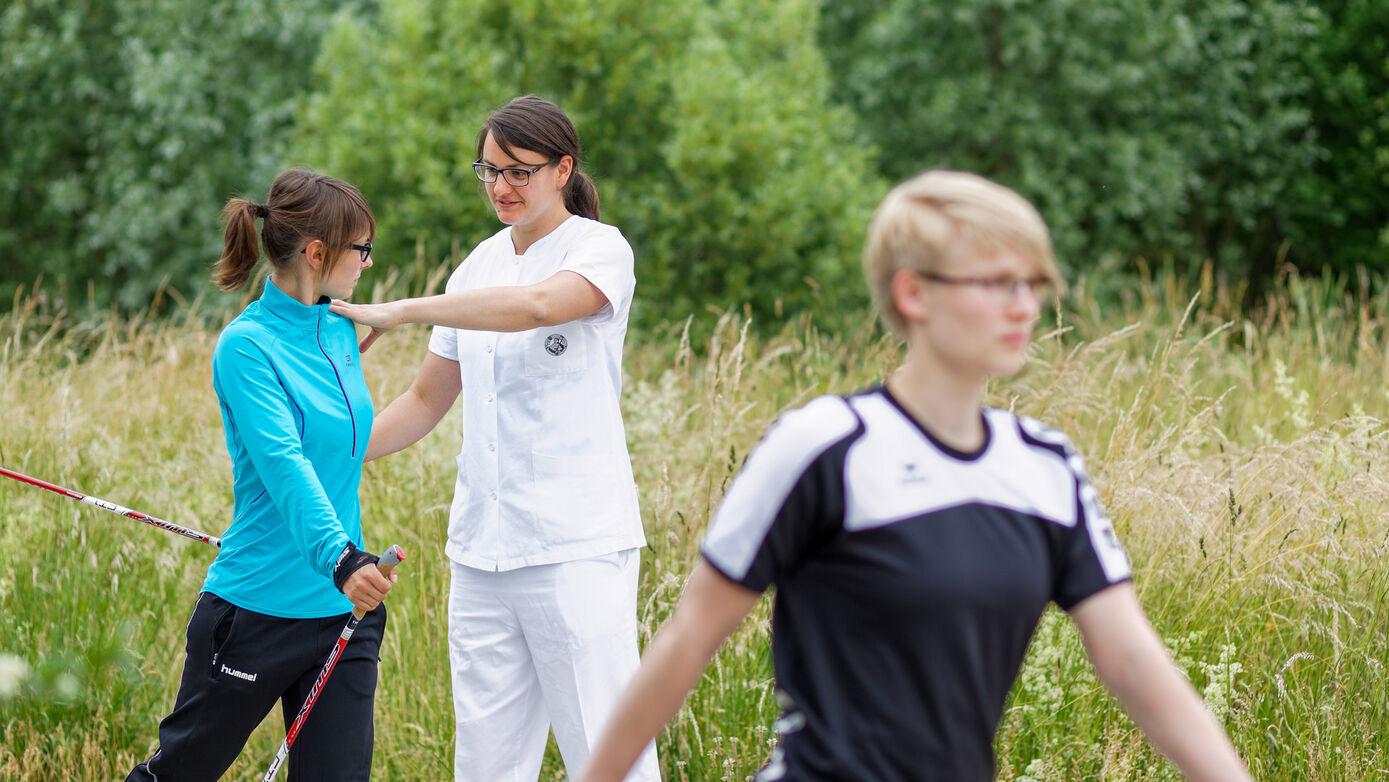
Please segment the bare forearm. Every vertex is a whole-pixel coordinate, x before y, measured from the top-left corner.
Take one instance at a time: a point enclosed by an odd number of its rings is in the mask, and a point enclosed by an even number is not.
[[[1101,675],[1107,686],[1124,705],[1130,716],[1158,750],[1171,759],[1186,778],[1195,782],[1235,781],[1252,779],[1221,726],[1207,709],[1190,683],[1183,678],[1160,646],[1142,652]]]
[[[594,314],[608,303],[604,294],[583,276],[568,270],[558,272],[540,283],[521,286],[506,286],[456,291],[439,295],[406,299],[373,305],[334,300],[330,306],[331,311],[374,329],[364,344],[369,346],[380,334],[404,323],[416,323],[479,331],[512,332],[565,323]]]
[[[418,373],[408,390],[394,400],[376,416],[366,458],[370,460],[396,452],[412,445],[433,429],[454,404],[461,392],[461,379],[458,362],[428,351]]]
[[[1252,780],[1224,730],[1205,707],[1197,693],[1172,662],[1169,653],[1144,614],[1131,584],[1123,583],[1104,589],[1071,610],[1099,678],[1121,703],[1156,748],[1172,760],[1188,779],[1203,782]]]
[[[462,329],[504,332],[515,332],[552,324],[547,322],[547,310],[543,298],[528,287],[497,287],[493,288],[460,291],[432,296],[404,299],[397,302],[402,322],[437,325]]]
[[[432,430],[447,410],[433,411],[418,395],[414,389],[410,389],[394,400],[375,417],[368,449],[365,458],[369,461],[400,451],[417,442]]]

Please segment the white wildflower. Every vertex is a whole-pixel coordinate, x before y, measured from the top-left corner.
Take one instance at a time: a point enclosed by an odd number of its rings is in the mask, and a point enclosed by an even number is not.
[[[1201,666],[1207,677],[1207,684],[1202,693],[1203,699],[1208,709],[1219,721],[1224,722],[1229,715],[1233,696],[1233,688],[1235,677],[1243,671],[1242,664],[1234,660],[1236,647],[1230,643],[1221,647],[1219,662],[1214,664],[1202,663]]]
[[[0,699],[7,699],[16,696],[19,692],[30,671],[29,666],[26,661],[16,656],[0,654]]]
[[[76,701],[82,693],[82,684],[80,679],[71,672],[63,672],[56,677],[53,684],[53,690],[56,698],[60,701]]]
[[[1024,770],[1023,775],[1018,778],[1017,782],[1044,782],[1047,769],[1045,759],[1037,758],[1031,761]]]
[[[1281,359],[1276,359],[1274,363],[1274,390],[1279,397],[1290,404],[1290,409],[1285,415],[1297,431],[1302,431],[1310,427],[1310,394],[1305,390],[1296,390],[1296,382],[1287,372],[1286,366]]]

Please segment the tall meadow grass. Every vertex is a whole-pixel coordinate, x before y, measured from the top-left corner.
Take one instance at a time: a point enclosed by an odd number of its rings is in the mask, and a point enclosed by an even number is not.
[[[1081,279],[1062,308],[1046,317],[1028,370],[989,389],[990,403],[1043,419],[1071,433],[1135,562],[1135,583],[1156,627],[1260,779],[1359,780],[1389,777],[1389,459],[1389,358],[1386,354],[1386,299],[1365,281],[1288,278],[1248,315],[1234,305],[1244,292],[1159,274],[1130,280],[1118,293]],[[119,779],[155,747],[157,722],[171,706],[182,662],[183,628],[213,549],[7,480],[0,500],[0,781]],[[28,296],[0,320],[0,465],[214,534],[224,531],[231,509],[229,467],[210,376],[209,356],[224,314],[183,302],[162,319],[107,316],[76,324],[38,296]],[[735,314],[630,335],[625,367],[624,411],[647,532],[639,605],[644,643],[671,612],[711,514],[746,455],[777,412],[822,393],[851,391],[877,382],[900,360],[900,348],[863,317],[857,330],[827,335],[804,317],[760,333]],[[448,571],[442,548],[459,436],[457,411],[420,445],[365,468],[363,499],[369,545],[402,542],[410,557],[392,594],[377,708],[376,779],[451,779],[451,718],[444,608]],[[1162,780],[1178,778],[1095,681],[1072,625],[1055,609],[1044,616],[999,728],[1000,780]],[[764,761],[774,740],[766,600],[720,654],[659,744],[667,780],[745,780]],[[425,351],[426,330],[406,327],[378,342],[363,361],[378,407],[406,389]],[[258,780],[284,733],[274,715],[261,726],[227,779]],[[562,763],[551,746],[543,778],[564,779]],[[403,292],[388,277],[371,297]]]

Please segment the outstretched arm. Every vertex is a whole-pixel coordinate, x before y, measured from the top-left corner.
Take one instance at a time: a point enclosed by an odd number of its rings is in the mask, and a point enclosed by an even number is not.
[[[539,283],[522,286],[505,286],[458,291],[438,295],[405,299],[378,304],[356,304],[335,299],[329,307],[332,311],[371,328],[373,332],[363,341],[361,350],[365,351],[380,334],[404,323],[419,323],[473,330],[512,332],[565,323],[596,313],[608,302],[606,296],[584,276],[565,269]]]
[[[413,444],[428,434],[449,410],[461,391],[461,376],[458,362],[428,351],[410,388],[394,400],[374,418],[370,441],[365,457],[368,461],[397,452]]]
[[[761,594],[727,579],[705,561],[699,561],[672,617],[654,638],[634,676],[611,715],[585,769],[578,778],[579,782],[618,782],[623,779],[646,746],[673,717],[718,648],[754,607]]]
[[[1102,590],[1075,606],[1070,612],[1080,631],[1089,656],[1098,676],[1161,753],[1169,757],[1188,780],[1234,782],[1253,780],[1221,726],[1206,708],[1197,693],[1171,660],[1167,650],[1148,621],[1130,583],[1121,583]]]

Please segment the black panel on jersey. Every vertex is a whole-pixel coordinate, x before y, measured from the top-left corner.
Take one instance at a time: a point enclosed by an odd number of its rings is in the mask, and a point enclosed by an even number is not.
[[[844,512],[842,469],[845,452],[854,439],[854,434],[831,446],[822,456],[811,463],[784,502],[778,516],[797,519],[797,523],[774,523],[768,533],[769,540],[762,547],[750,570],[741,580],[744,586],[762,591],[775,582],[783,582],[795,578],[798,571],[814,562],[814,554],[831,540],[844,534],[840,521]]]
[[[1109,527],[1097,505],[1081,496],[1090,489],[1078,460],[1059,433],[1031,436],[1011,413],[986,411],[989,441],[975,454],[946,450],[910,418],[881,387],[844,400],[827,396],[782,417],[754,451],[720,507],[705,544],[705,558],[726,576],[754,590],[774,585],[773,653],[779,689],[791,700],[781,721],[784,742],[760,779],[819,780],[991,780],[994,774],[993,739],[1006,697],[1041,613],[1050,600],[1067,607],[1129,575],[1121,550],[1097,552],[1094,541],[1118,543],[1092,530],[1086,511],[1093,508],[1103,532]]]

